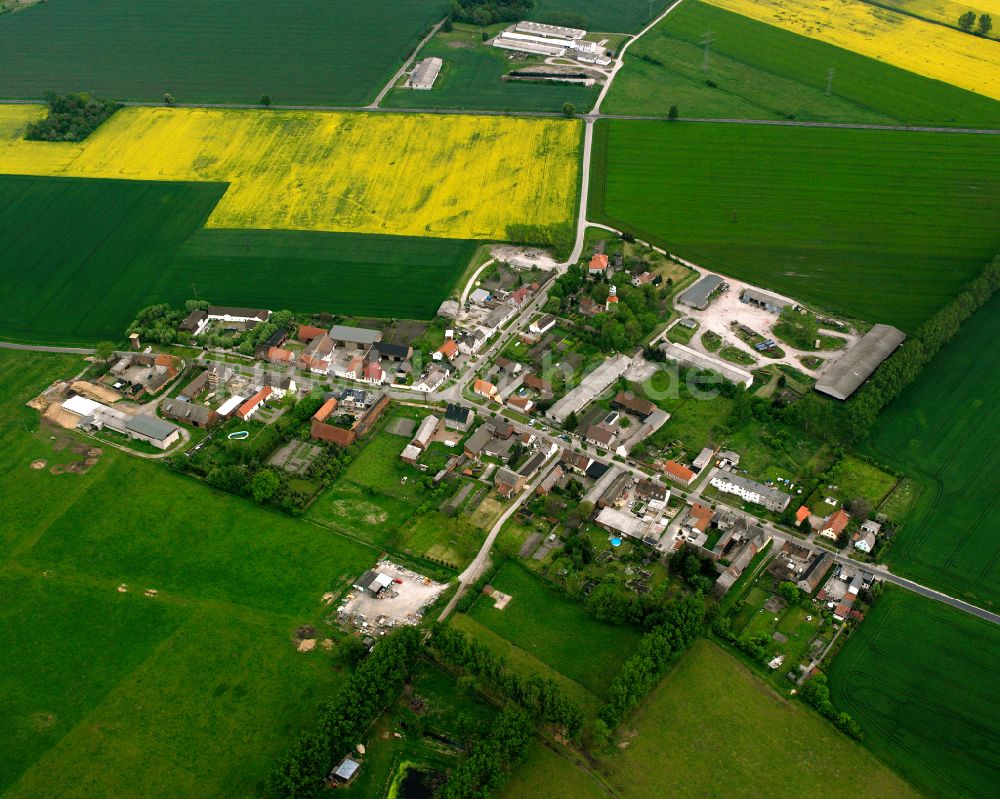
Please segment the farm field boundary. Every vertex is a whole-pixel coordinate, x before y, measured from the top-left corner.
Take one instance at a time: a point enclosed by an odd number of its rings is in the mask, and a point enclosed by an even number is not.
[[[1000,766],[1000,756],[990,742],[1000,737],[1000,674],[994,654],[1000,646],[1000,627],[895,587],[889,587],[835,659],[829,672],[834,703],[859,721],[866,733],[868,746],[932,796],[961,796],[985,799],[994,793],[995,776]]]
[[[1000,101],[1000,62],[996,57],[996,42],[892,11],[887,8],[852,0],[836,0],[823,4],[810,0],[772,0],[766,4],[750,0],[705,0],[711,4],[756,20],[808,36],[977,93]]]
[[[20,136],[29,121],[44,114],[42,107],[0,106],[0,169],[0,173],[143,180],[226,182],[230,186],[208,219],[208,228],[304,230],[445,238],[529,241],[536,244],[571,241],[578,194],[582,124],[578,121],[485,116],[129,107],[121,110],[81,144],[23,141]]]
[[[856,53],[695,0],[688,0],[629,49],[624,68],[620,71],[602,108],[608,114],[648,114],[657,106],[665,115],[671,104],[677,104],[683,117],[765,119],[988,128],[1000,128],[1000,102]],[[700,44],[706,31],[713,31],[708,72],[703,71],[704,51]],[[825,95],[828,68],[834,70],[832,95]]]
[[[627,723],[626,746],[598,756],[595,765],[608,789],[604,794],[592,788],[580,791],[582,796],[611,795],[627,799],[667,796],[689,799],[707,796],[745,797],[822,795],[828,799],[849,799],[856,795],[856,785],[863,781],[875,795],[917,798],[917,792],[860,746],[813,712],[780,696],[727,652],[707,640],[698,640],[659,684]],[[559,762],[532,754],[516,773],[504,797],[563,795],[560,786],[570,781],[585,786],[589,778],[562,757]],[[706,751],[726,751],[725,758],[705,759]],[[687,731],[671,737],[668,745],[664,744],[664,730]]]
[[[89,91],[112,99],[160,102],[165,91],[186,102],[257,102],[264,94],[281,103],[362,105],[373,98],[431,26],[446,14],[447,0],[367,0],[363,2],[318,3],[311,0],[287,0],[278,7],[268,0],[144,0],[61,0],[0,17],[0,97],[40,99],[45,91]]]
[[[1000,246],[1000,152],[990,136],[932,133],[602,120],[596,123],[589,209],[591,218],[631,232],[695,262],[814,303],[832,311],[913,330],[972,279]]]
[[[476,242],[409,237],[282,231],[201,229],[226,188],[225,184],[0,176],[0,337],[35,343],[74,343],[119,338],[139,308],[159,302],[179,303],[198,296],[220,304],[402,318],[431,318],[475,251]]]
[[[915,508],[911,511],[890,552],[889,563],[895,572],[993,610],[1000,601],[1000,545],[994,532],[1000,527],[1000,500],[995,489],[1000,475],[1000,430],[997,425],[993,400],[1000,388],[1000,353],[994,342],[1000,320],[1000,294],[973,315],[953,341],[946,346],[902,395],[885,409],[878,420],[873,446],[877,456],[901,471],[913,473],[925,486]]]

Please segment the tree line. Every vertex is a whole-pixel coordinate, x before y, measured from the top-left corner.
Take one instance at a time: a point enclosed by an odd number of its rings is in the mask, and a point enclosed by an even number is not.
[[[662,610],[662,621],[643,635],[636,653],[626,660],[621,672],[612,685],[607,703],[601,711],[594,725],[594,736],[609,738],[612,730],[620,724],[665,674],[670,665],[676,661],[703,631],[704,607],[702,599],[697,593],[671,602]]]
[[[578,740],[583,730],[584,714],[582,708],[566,695],[565,691],[554,680],[534,674],[525,675],[511,669],[506,659],[484,644],[453,628],[440,624],[434,624],[429,642],[430,649],[442,660],[482,679],[489,689],[519,706],[540,722],[552,724],[568,739]]]
[[[846,438],[852,441],[862,440],[870,432],[881,410],[915,380],[923,369],[945,345],[954,338],[963,323],[988,301],[1000,286],[1000,253],[984,269],[979,277],[970,282],[961,293],[925,322],[914,335],[891,355],[868,381],[842,408],[841,429]]]
[[[993,25],[991,15],[983,13],[978,16],[972,11],[967,11],[960,16],[958,20],[958,26],[961,31],[968,33],[973,33],[978,36],[985,37],[991,32]]]
[[[436,795],[440,799],[487,799],[498,794],[505,784],[510,767],[520,761],[533,739],[534,729],[529,716],[518,706],[506,706],[495,718],[486,737],[476,743],[468,757],[451,772],[447,782]]]
[[[533,0],[451,0],[451,20],[485,26],[500,22],[512,22],[524,19],[533,7]]]
[[[289,753],[276,765],[269,779],[270,789],[279,796],[295,799],[316,796],[335,762],[358,743],[358,739],[389,703],[400,694],[406,681],[411,677],[420,643],[420,630],[406,627],[378,643],[369,657],[360,662],[335,699],[321,706],[317,728],[302,736]]]

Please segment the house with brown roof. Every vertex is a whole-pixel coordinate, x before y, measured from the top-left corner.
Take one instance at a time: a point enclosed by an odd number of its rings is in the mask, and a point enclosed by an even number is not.
[[[706,533],[714,516],[714,512],[708,506],[695,502],[689,508],[683,526],[690,530],[700,533]]]
[[[841,508],[839,508],[825,519],[818,532],[821,536],[826,537],[832,540],[836,540],[840,534],[847,526],[850,520],[850,516]]]
[[[620,391],[615,395],[612,405],[634,414],[644,421],[657,409],[656,405],[650,401],[637,397],[630,392]]]
[[[182,321],[178,327],[178,331],[188,333],[193,336],[198,336],[204,331],[208,324],[209,320],[208,313],[203,310],[194,310]]]
[[[199,375],[189,382],[179,394],[179,398],[183,400],[190,400],[195,399],[205,392],[209,386],[209,375],[208,371],[202,371]]]
[[[290,365],[294,363],[295,355],[292,351],[278,347],[270,347],[267,352],[267,360],[271,363],[279,365]]]
[[[354,431],[334,426],[314,419],[311,423],[310,432],[311,439],[331,443],[343,447],[349,446],[355,442],[357,437]]]
[[[602,312],[603,308],[598,304],[589,296],[585,296],[580,301],[578,310],[581,315],[589,317],[593,317]]]
[[[509,498],[514,494],[522,490],[526,483],[526,478],[522,475],[505,468],[498,468],[495,478],[495,483],[498,494],[505,498]]]
[[[538,393],[541,397],[548,397],[552,395],[552,391],[551,384],[537,375],[533,374],[526,374],[522,381],[523,386]]]
[[[507,399],[507,405],[517,409],[525,413],[529,413],[533,409],[535,404],[533,400],[527,397],[513,396]]]
[[[299,358],[299,367],[314,373],[328,374],[334,350],[334,343],[326,333],[313,339],[303,350]]]
[[[617,436],[615,431],[601,424],[589,426],[585,434],[585,439],[590,443],[607,450],[612,449]]]
[[[667,477],[685,486],[690,485],[696,478],[696,473],[690,469],[672,460],[668,460],[662,465],[662,469]]]
[[[203,429],[207,429],[220,421],[219,415],[213,410],[205,406],[195,404],[179,399],[166,398],[161,404],[160,409],[161,413],[168,418]]]
[[[536,493],[540,495],[547,495],[557,486],[560,480],[564,477],[565,473],[562,467],[557,464],[553,468],[542,480],[536,488]]]
[[[306,325],[299,325],[297,333],[297,339],[303,343],[308,343],[317,338],[327,335],[327,330],[324,328]]]
[[[560,462],[568,469],[581,475],[585,474],[592,461],[590,457],[583,453],[575,452],[569,449],[565,448],[561,451]]]

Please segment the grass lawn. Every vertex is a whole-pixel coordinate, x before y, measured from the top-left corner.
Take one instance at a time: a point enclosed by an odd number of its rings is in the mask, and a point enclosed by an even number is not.
[[[411,555],[439,559],[457,569],[471,560],[481,545],[485,534],[483,520],[460,512],[448,517],[438,509],[459,489],[459,483],[441,482],[432,491],[423,484],[433,472],[424,473],[400,460],[399,455],[409,442],[407,438],[380,432],[367,440],[364,447],[340,478],[318,498],[307,513],[307,518],[344,530],[374,546],[395,549]],[[424,414],[406,409],[402,414],[420,419]]]
[[[448,6],[444,0],[372,0],[362,3],[338,3],[336,7],[307,0],[286,0],[278,10],[267,0],[180,0],[136,3],[129,0],[62,0],[57,3],[43,3],[22,13],[4,15],[0,21],[0,97],[40,99],[45,91],[89,91],[110,99],[160,102],[167,91],[183,103],[257,103],[265,93],[277,104],[330,105],[361,105],[373,98],[432,24],[443,16]]]
[[[201,228],[226,189],[225,184],[2,176],[0,188],[0,337],[56,343],[119,339],[139,308],[158,302],[180,303],[195,296],[221,304],[405,318],[431,318],[476,248],[473,242],[372,235],[266,230],[208,230]],[[379,280],[380,291],[371,291],[372,279]]]
[[[708,4],[688,0],[628,50],[624,69],[619,73],[601,109],[607,113],[665,114],[676,103],[682,116],[694,118],[796,119],[803,120],[889,124],[1000,127],[1000,102],[847,50],[757,21]],[[708,72],[702,72],[703,48],[698,45],[707,31],[713,32]],[[825,94],[827,69],[835,69],[834,89],[830,97]]]
[[[845,456],[834,467],[830,475],[831,484],[836,485],[835,495],[845,502],[857,497],[864,497],[871,502],[873,508],[877,508],[893,489],[897,482],[896,478],[875,466],[852,456]],[[826,486],[821,486],[821,491],[825,490]]]
[[[1000,737],[1000,671],[996,654],[1000,649],[1000,629],[993,624],[890,585],[834,661],[829,673],[835,705],[858,719],[866,734],[869,747],[931,796],[985,798],[995,795],[996,774],[1000,771],[1000,754],[994,744]]]
[[[176,796],[247,795],[256,791],[277,757],[313,719],[317,700],[327,697],[341,677],[322,648],[306,655],[294,651],[294,631],[304,623],[318,624],[326,611],[320,597],[345,585],[373,562],[378,553],[319,527],[278,515],[170,472],[164,467],[107,449],[85,474],[52,474],[49,467],[72,459],[69,449],[55,450],[62,439],[78,440],[74,434],[39,427],[38,415],[21,405],[55,378],[76,375],[83,363],[79,357],[0,351],[0,443],[5,453],[0,473],[4,510],[0,523],[0,708],[0,791],[11,797]],[[47,459],[46,469],[28,468],[35,459]],[[323,626],[320,635],[341,635]]]
[[[599,696],[603,695],[637,645],[640,637],[639,631],[632,628],[616,626],[596,620],[583,607],[550,588],[529,572],[512,562],[503,567],[491,584],[513,598],[503,611],[495,610],[492,600],[484,595],[477,599],[469,614],[473,619]]]
[[[524,761],[516,767],[500,795],[501,799],[604,799],[609,795],[599,786],[598,778],[574,764],[571,754],[562,749],[557,749],[555,744],[536,742],[529,749]]]
[[[702,265],[854,317],[890,323],[912,331],[982,269],[1000,243],[1000,150],[990,136],[651,122],[601,121],[596,128],[590,216],[642,236]]]
[[[917,380],[882,413],[875,428],[874,448],[878,457],[916,479],[923,489],[896,539],[888,560],[893,570],[978,604],[995,608],[1000,602],[1000,505],[997,487],[1000,482],[1000,430],[995,413],[995,398],[1000,385],[1000,350],[994,342],[1000,321],[1000,296],[996,296],[969,320],[956,337],[923,371]]]
[[[503,80],[503,76],[513,70],[526,67],[526,62],[510,59],[510,52],[493,47],[482,41],[482,27],[456,24],[451,32],[439,31],[420,53],[421,58],[436,56],[443,60],[442,70],[432,90],[393,89],[382,102],[384,107],[477,110],[561,111],[564,103],[570,102],[581,112],[591,110],[600,89],[581,85]]]
[[[698,640],[626,725],[636,733],[625,748],[599,760],[600,769],[616,794],[627,799],[643,799],[654,796],[699,797],[822,796],[826,799],[852,799],[862,783],[874,796],[917,797],[914,790],[862,748],[808,708],[787,701],[716,644]]]

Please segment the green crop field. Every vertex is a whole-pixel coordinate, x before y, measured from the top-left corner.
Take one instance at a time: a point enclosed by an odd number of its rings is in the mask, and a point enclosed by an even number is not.
[[[86,473],[53,473],[51,469],[81,458],[71,450],[83,438],[39,424],[39,415],[22,404],[56,378],[70,377],[82,369],[82,358],[0,350],[0,440],[5,456],[0,463],[0,494],[5,499],[0,525],[0,723],[0,793],[7,797],[179,796],[250,795],[290,741],[315,718],[316,702],[329,694],[341,678],[322,649],[305,655],[295,651],[294,630],[325,615],[322,593],[345,586],[379,554],[323,528],[275,514],[172,473],[165,468],[106,449]]]
[[[1000,324],[1000,296],[996,296],[965,324],[955,339],[924,369],[917,381],[883,412],[877,423],[874,444],[879,457],[917,478],[925,487],[891,549],[889,562],[894,570],[981,605],[996,608],[1000,601],[1000,497],[996,488],[1000,482],[1000,427],[997,423],[995,399],[1000,386],[1000,351],[995,340]]]
[[[603,121],[596,126],[590,200],[590,217],[628,230],[694,262],[841,313],[913,330],[981,270],[1000,245],[1000,150],[993,136],[686,123]]]
[[[201,226],[225,190],[225,185],[183,183],[0,176],[0,337],[60,344],[120,338],[139,308],[157,302],[179,303],[196,296],[219,304],[261,306],[305,312],[327,312],[402,318],[430,318],[474,253],[475,243],[456,240],[290,231],[241,231],[205,229]]]
[[[665,114],[673,103],[678,106],[681,116],[695,118],[790,119],[866,123],[1000,128],[1000,104],[990,98],[909,72],[817,40],[801,36],[704,3],[684,2],[652,31],[628,49],[627,59],[601,109],[606,113]],[[707,31],[713,32],[708,72],[703,71],[703,49],[699,44]],[[827,69],[835,69],[832,93],[826,96]]]
[[[482,27],[456,24],[451,32],[440,31],[420,53],[420,58],[436,56],[443,60],[442,70],[432,90],[393,89],[382,102],[384,107],[404,108],[482,110],[561,111],[564,103],[570,102],[580,111],[589,111],[596,100],[598,89],[581,85],[508,81],[502,79],[509,71],[525,66],[523,61],[511,60],[509,51],[497,49],[483,42],[481,37]]]
[[[861,783],[873,796],[918,797],[917,792],[860,746],[813,712],[780,696],[722,648],[703,639],[693,645],[628,722],[622,748],[595,757],[589,774],[551,751],[533,750],[517,773],[504,797],[538,799],[551,796],[619,796],[623,799],[728,797],[751,799],[764,796],[787,797],[821,796],[825,799],[853,799]],[[565,792],[564,785],[579,785],[579,794]]]
[[[661,13],[668,4],[668,0],[617,0],[610,2],[606,0],[535,0],[528,18],[539,22],[583,27],[589,31],[637,33],[654,18]]]
[[[1000,754],[995,743],[1000,739],[1000,671],[997,654],[1000,649],[1000,628],[991,623],[895,587],[890,586],[834,660],[830,673],[832,695],[837,708],[851,713],[862,725],[870,748],[931,796],[987,798],[996,794],[996,776],[1000,771]]]
[[[508,563],[490,583],[499,590],[512,596],[512,600],[502,611],[494,608],[492,600],[484,595],[477,599],[469,614],[473,619],[599,696],[603,695],[638,644],[640,632],[632,628],[612,625],[595,619],[580,605],[545,585],[536,577],[515,563]]]
[[[111,99],[159,102],[168,91],[181,103],[255,103],[265,94],[279,104],[360,105],[371,100],[447,7],[445,0],[341,0],[333,3],[287,0],[278,6],[268,0],[144,0],[61,0],[0,17],[0,97],[38,99],[47,91],[89,91]]]

